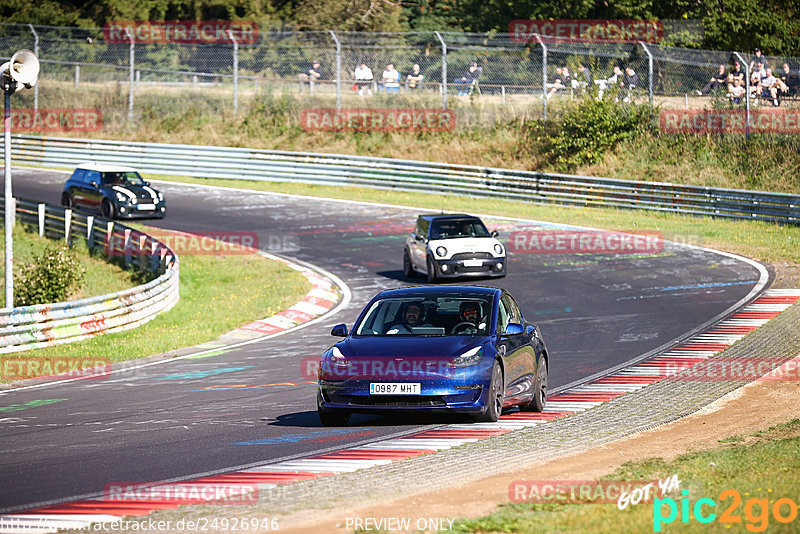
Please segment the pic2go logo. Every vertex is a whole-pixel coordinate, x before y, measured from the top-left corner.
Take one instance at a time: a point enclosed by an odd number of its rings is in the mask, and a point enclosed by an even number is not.
[[[717,508],[717,501],[710,498],[700,498],[692,505],[688,496],[690,491],[684,488],[680,502],[680,506],[673,498],[656,498],[653,503],[653,532],[661,532],[664,525],[673,523],[678,517],[679,511],[681,523],[690,523],[690,515],[700,524],[709,524],[715,521],[722,524],[742,524],[742,517],[738,513],[738,509],[742,502],[742,497],[739,491],[731,489],[722,491],[719,496],[719,502],[731,499],[730,505],[718,516],[712,510]],[[752,497],[745,502],[744,507],[745,528],[751,532],[763,532],[769,527],[770,511],[774,520],[785,525],[796,519],[798,514],[798,504],[790,498],[783,497],[771,503],[768,498],[758,498]],[[667,516],[663,515],[666,508]]]

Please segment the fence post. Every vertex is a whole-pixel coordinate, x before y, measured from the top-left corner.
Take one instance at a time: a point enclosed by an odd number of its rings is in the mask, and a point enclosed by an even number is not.
[[[738,52],[734,52],[740,63],[745,69],[746,93],[746,131],[745,129],[746,137],[746,141],[749,141],[751,120],[750,103],[750,70],[749,65],[744,59]]]
[[[129,56],[129,100],[128,119],[132,121],[133,115],[134,91],[134,78],[135,46],[135,42],[131,32],[126,26],[125,31],[130,41]]]
[[[76,63],[75,68],[74,84],[75,88],[79,88],[80,78],[80,65]]]
[[[336,108],[337,110],[341,109],[341,46],[339,41],[333,30],[328,30],[335,43],[336,47]]]
[[[232,30],[227,30],[227,34],[233,43],[233,103],[234,113],[238,112],[238,49],[239,51],[238,41],[234,37]]]
[[[70,236],[72,217],[72,209],[67,208],[65,211],[64,229],[65,235],[65,241],[69,246],[70,242]]]
[[[547,48],[539,35],[540,34],[534,34],[537,41],[542,47],[542,84],[543,114],[543,119],[546,120],[547,118]]]
[[[124,264],[126,267],[130,265],[131,261],[131,230],[132,229],[128,228],[124,230],[124,245],[123,243],[124,251]]]
[[[34,37],[34,53],[37,58],[39,58],[39,37],[32,24],[28,24],[29,27]],[[34,112],[38,111],[39,91],[38,82],[34,87]]]
[[[38,203],[38,212],[39,232],[39,236],[42,237],[44,236],[45,228],[45,217],[46,203]]]
[[[645,51],[648,57],[648,83],[649,101],[650,113],[651,127],[653,124],[654,111],[653,98],[653,56],[648,48],[645,43],[640,41],[639,45],[640,44]]]
[[[90,215],[86,217],[87,237],[86,235],[87,242],[87,246],[91,251],[94,247],[94,216]]]
[[[442,85],[443,105],[443,109],[447,110],[447,48],[446,44],[441,35],[438,31],[434,31],[435,34],[441,44],[442,50]]]

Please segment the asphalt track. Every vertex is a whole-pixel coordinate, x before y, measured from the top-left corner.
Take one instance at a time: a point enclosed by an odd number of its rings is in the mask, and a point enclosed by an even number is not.
[[[168,217],[151,225],[190,232],[256,232],[262,250],[310,262],[337,275],[352,289],[351,305],[315,325],[206,358],[176,360],[165,364],[123,372],[104,380],[79,381],[0,393],[0,513],[97,494],[109,483],[173,480],[351,446],[445,422],[441,419],[406,419],[356,416],[348,428],[330,429],[321,426],[316,415],[314,385],[303,384],[302,358],[317,356],[331,345],[330,326],[343,321],[351,325],[361,307],[379,290],[408,284],[402,273],[401,248],[418,212],[406,209],[307,198],[160,184],[168,202]],[[641,255],[562,255],[514,254],[509,261],[509,274],[505,279],[474,282],[507,287],[518,300],[527,318],[539,324],[551,355],[550,383],[552,388],[576,382],[645,354],[681,337],[730,308],[756,286],[762,274],[750,263],[701,249],[667,245],[661,253]],[[14,196],[58,203],[66,174],[19,168],[14,171]],[[532,223],[488,220],[490,227],[500,228],[502,240],[512,232],[536,227]],[[298,382],[297,386],[260,386],[278,382]],[[218,387],[232,384],[254,386],[231,389]],[[475,201],[474,212],[480,212],[480,201]]]

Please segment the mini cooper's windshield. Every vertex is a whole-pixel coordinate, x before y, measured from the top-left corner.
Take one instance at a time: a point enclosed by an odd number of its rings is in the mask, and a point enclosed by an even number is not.
[[[432,221],[430,236],[431,241],[432,240],[465,237],[489,237],[490,234],[480,219],[476,218],[466,218],[462,219],[442,219]]]
[[[476,296],[441,296],[420,298],[389,298],[378,300],[371,305],[363,319],[355,328],[355,335],[362,336],[437,336],[460,335],[487,335],[490,330],[491,302],[484,297]]]
[[[129,171],[125,172],[119,171],[121,172],[104,172],[102,180],[104,185],[145,185],[144,181],[137,172],[133,172]]]

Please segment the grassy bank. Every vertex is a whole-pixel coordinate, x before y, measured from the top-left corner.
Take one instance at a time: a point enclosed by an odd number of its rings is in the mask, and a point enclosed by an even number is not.
[[[116,292],[137,285],[136,277],[134,272],[125,270],[116,265],[111,264],[90,253],[82,241],[72,248],[78,261],[79,268],[83,273],[83,282],[68,295],[67,300],[76,300],[93,296]],[[56,242],[32,232],[26,231],[23,225],[16,225],[13,230],[14,246],[14,270],[17,272],[29,265],[49,247],[57,246]],[[5,238],[4,233],[0,231],[0,261],[4,261],[4,248]],[[5,292],[0,297],[0,306],[5,307]]]
[[[650,112],[644,100],[635,106],[607,101],[551,99],[548,109],[549,121],[541,121],[541,100],[529,95],[518,101],[511,97],[503,104],[492,94],[473,99],[454,97],[448,101],[457,118],[455,131],[411,133],[375,132],[305,132],[300,124],[301,110],[311,107],[335,107],[335,99],[329,95],[301,96],[294,87],[278,92],[241,90],[238,114],[232,113],[230,92],[222,90],[171,90],[166,92],[144,86],[137,92],[134,123],[127,122],[127,93],[122,86],[90,85],[90,90],[68,87],[41,89],[51,106],[95,107],[103,112],[103,129],[87,134],[92,137],[139,141],[236,146],[270,149],[355,154],[591,175],[638,180],[653,180],[798,193],[800,189],[800,138],[790,134],[753,134],[747,143],[742,134],[715,135],[664,134],[650,127]],[[345,94],[342,107],[441,107],[441,101],[433,94],[416,97],[379,95],[367,100]],[[706,97],[689,103],[691,108],[711,107],[715,104]],[[669,102],[666,106],[684,108]]]
[[[795,420],[746,436],[731,436],[720,440],[720,446],[712,450],[681,455],[671,461],[655,458],[623,464],[618,470],[600,480],[617,481],[641,481],[664,480],[677,474],[682,490],[688,490],[687,497],[678,492],[665,495],[659,509],[652,504],[640,503],[619,511],[616,504],[580,504],[532,503],[506,504],[496,513],[476,519],[457,520],[458,532],[506,532],[510,533],[567,532],[723,532],[732,530],[738,532],[797,532],[799,522],[796,512],[797,488],[800,484],[800,420]],[[705,524],[695,517],[696,503],[703,498],[712,500],[703,502],[700,510],[705,518],[715,513],[715,518]],[[666,499],[674,500],[677,515],[669,523],[670,506]],[[794,516],[789,522],[776,519],[775,506],[777,502],[779,506],[778,516],[785,519]],[[681,521],[684,507],[687,511],[686,522]],[[683,506],[683,497],[688,499],[689,506]],[[727,510],[729,522],[725,522]]]

